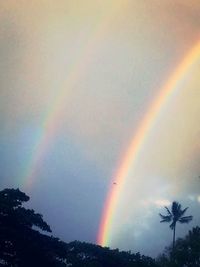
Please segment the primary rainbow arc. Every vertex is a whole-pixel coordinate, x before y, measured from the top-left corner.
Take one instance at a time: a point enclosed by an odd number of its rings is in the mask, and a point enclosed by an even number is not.
[[[108,245],[113,220],[117,207],[119,197],[122,192],[122,189],[129,172],[131,168],[133,168],[140,151],[144,143],[147,138],[150,131],[153,127],[160,112],[162,108],[178,89],[180,90],[179,83],[184,78],[187,73],[195,63],[199,60],[200,56],[200,41],[198,40],[195,44],[185,56],[172,73],[168,80],[164,85],[159,91],[158,95],[154,99],[154,100],[143,119],[132,139],[127,151],[125,155],[122,159],[121,163],[117,169],[116,174],[113,178],[113,181],[117,183],[117,187],[112,186],[110,190],[107,195],[107,198],[105,202],[98,233],[97,240],[97,244],[104,246]]]

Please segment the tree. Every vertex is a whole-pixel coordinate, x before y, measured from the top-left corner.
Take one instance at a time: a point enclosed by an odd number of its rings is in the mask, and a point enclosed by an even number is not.
[[[168,207],[165,207],[166,211],[167,211],[167,215],[165,215],[159,214],[162,220],[159,222],[166,222],[171,223],[169,227],[173,230],[173,250],[175,245],[176,226],[177,222],[181,223],[181,224],[185,223],[189,223],[193,218],[193,216],[184,216],[188,208],[182,209],[181,204],[175,201],[172,202],[171,211],[170,211]]]
[[[30,267],[35,266],[49,266],[47,267],[64,266],[63,261],[65,260],[66,252],[66,245],[57,239],[42,233],[43,231],[51,233],[49,225],[43,220],[42,216],[31,209],[27,209],[22,206],[23,203],[28,201],[29,197],[18,189],[5,189],[0,192],[0,266]]]
[[[166,248],[164,253],[157,258],[157,262],[160,267],[178,267],[182,266],[193,267],[199,267],[200,265],[200,229],[197,225],[196,227],[189,231],[187,235],[183,238],[179,238],[175,243],[175,249],[173,250],[172,246]],[[170,256],[173,255],[173,257]]]
[[[130,252],[121,252],[117,249],[102,248],[101,246],[91,244],[77,241],[72,242],[67,244],[52,236],[43,233],[50,233],[51,231],[49,225],[44,221],[42,216],[31,209],[27,209],[23,207],[23,203],[29,201],[29,197],[18,189],[6,189],[0,192],[0,267],[70,267],[122,267],[157,267],[155,260],[149,257],[144,256],[139,253],[133,254]]]
[[[133,267],[158,267],[155,261],[150,257],[144,256],[139,253],[134,254],[130,252],[120,251],[117,249],[110,249],[110,248],[78,241],[75,241],[68,244],[68,259],[71,266],[76,267]]]
[[[199,267],[200,265],[200,229],[198,226],[189,231],[185,238],[179,239],[177,241],[175,245],[174,257],[178,266],[185,266],[183,265],[190,267]]]

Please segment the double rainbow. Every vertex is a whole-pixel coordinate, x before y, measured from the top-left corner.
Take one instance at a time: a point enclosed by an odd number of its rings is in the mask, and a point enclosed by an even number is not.
[[[117,209],[118,201],[119,197],[122,192],[123,186],[131,168],[134,168],[134,164],[135,164],[140,151],[143,146],[145,141],[147,138],[150,131],[153,127],[163,106],[165,106],[169,99],[179,90],[181,90],[180,84],[183,80],[186,75],[195,63],[199,60],[200,56],[200,41],[198,41],[186,55],[172,73],[167,81],[161,89],[151,105],[134,135],[125,155],[122,159],[121,163],[117,169],[116,174],[113,178],[112,183],[116,182],[117,186],[111,186],[111,188],[107,195],[107,198],[105,202],[98,233],[97,240],[97,244],[104,246],[108,245],[112,225],[114,216]]]
[[[122,159],[120,164],[112,181],[116,182],[117,186],[112,186],[106,198],[97,237],[97,243],[104,246],[108,244],[110,234],[113,220],[117,207],[119,197],[122,192],[123,186],[131,168],[133,168],[140,151],[150,131],[153,127],[162,108],[173,95],[181,88],[179,84],[191,68],[200,58],[200,41],[198,41],[186,55],[180,63],[171,74],[169,79],[161,89],[148,110],[132,139],[125,155]],[[41,123],[42,127],[41,133],[33,147],[29,163],[24,173],[22,184],[29,188],[36,179],[37,173],[44,156],[48,150],[56,134],[59,127],[62,112],[65,105],[66,99],[70,97],[71,91],[76,80],[85,73],[91,59],[91,52],[94,51],[94,47],[97,48],[100,41],[106,34],[109,23],[111,23],[112,19],[126,6],[127,1],[117,0],[112,0],[110,6],[110,11],[100,17],[95,26],[94,33],[81,52],[78,60],[74,64],[69,72],[65,82],[62,87],[57,93],[53,102],[49,106],[45,114]]]

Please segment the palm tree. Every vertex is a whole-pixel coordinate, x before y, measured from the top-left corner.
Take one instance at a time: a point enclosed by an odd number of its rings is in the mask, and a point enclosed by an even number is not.
[[[175,201],[172,202],[171,210],[168,209],[170,208],[165,207],[165,208],[167,211],[167,215],[165,215],[159,214],[162,220],[159,222],[167,222],[171,223],[169,227],[173,230],[173,251],[174,249],[175,243],[176,227],[176,223],[178,222],[182,224],[183,223],[189,223],[193,218],[193,216],[184,216],[185,212],[187,211],[188,207],[184,209],[181,209],[181,204]]]

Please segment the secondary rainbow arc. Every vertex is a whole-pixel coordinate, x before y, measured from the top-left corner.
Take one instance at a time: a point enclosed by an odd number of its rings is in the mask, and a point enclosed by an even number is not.
[[[119,12],[126,8],[126,1],[117,0],[110,3],[109,11],[101,16],[94,27],[93,33],[89,39],[87,43],[83,48],[78,59],[71,68],[61,89],[59,89],[52,103],[50,103],[49,107],[44,115],[42,120],[41,125],[42,130],[40,135],[37,139],[34,146],[33,146],[30,158],[23,175],[21,183],[26,189],[26,190],[30,189],[34,182],[38,173],[38,169],[39,169],[44,157],[48,150],[59,128],[60,118],[66,103],[65,103],[70,96],[74,84],[86,71],[91,59],[91,54],[94,50],[98,49],[98,46],[102,38],[106,36],[109,28],[108,26]]]

